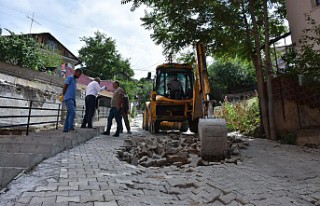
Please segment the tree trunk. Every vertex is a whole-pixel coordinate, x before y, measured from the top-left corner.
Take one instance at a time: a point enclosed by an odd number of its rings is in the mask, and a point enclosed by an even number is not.
[[[272,88],[272,74],[271,70],[272,68],[270,52],[269,35],[269,22],[268,11],[267,0],[263,0],[264,14],[265,35],[265,62],[266,74],[267,84],[268,104],[269,119],[270,135],[270,139],[274,140],[276,139],[276,135],[274,119],[273,97]]]
[[[254,0],[249,0],[249,9],[253,26],[253,31],[255,43],[255,54],[252,55],[252,59],[254,66],[256,70],[257,82],[258,90],[259,100],[261,111],[264,129],[267,139],[270,139],[269,120],[266,101],[266,98],[264,90],[264,80],[262,68],[262,62],[261,53],[260,46],[261,48],[260,40],[259,31],[255,14]]]

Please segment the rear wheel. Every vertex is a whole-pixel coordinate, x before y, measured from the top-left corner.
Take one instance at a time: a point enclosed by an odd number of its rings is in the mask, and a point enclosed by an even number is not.
[[[148,117],[148,113],[146,109],[145,113],[144,117],[146,117],[144,119],[145,123],[144,121],[145,128],[144,128],[147,132],[149,130],[149,126]]]
[[[143,129],[147,128],[146,127],[146,115],[144,110],[143,115],[142,128]]]
[[[194,133],[198,133],[198,127],[199,119],[194,119],[196,120],[189,120],[189,125],[190,131]]]

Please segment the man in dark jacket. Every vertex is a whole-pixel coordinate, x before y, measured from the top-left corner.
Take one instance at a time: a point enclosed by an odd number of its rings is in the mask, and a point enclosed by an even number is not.
[[[130,113],[130,106],[129,97],[127,93],[125,93],[122,101],[121,111],[121,115],[125,123],[125,124],[127,131],[128,134],[131,134],[131,130],[128,116]],[[123,127],[121,123],[121,132],[123,132]]]

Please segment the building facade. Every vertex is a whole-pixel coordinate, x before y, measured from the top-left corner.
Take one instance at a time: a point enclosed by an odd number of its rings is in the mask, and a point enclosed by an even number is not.
[[[286,0],[287,13],[288,17],[289,25],[291,31],[292,37],[292,41],[295,45],[299,46],[299,40],[303,34],[303,30],[307,28],[308,27],[308,23],[306,20],[306,15],[308,15],[316,21],[316,22],[320,23],[320,0]]]

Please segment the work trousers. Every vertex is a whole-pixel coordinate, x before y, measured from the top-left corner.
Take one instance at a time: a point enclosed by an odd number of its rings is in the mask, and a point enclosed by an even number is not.
[[[85,115],[83,119],[82,126],[80,127],[86,127],[87,123],[89,128],[92,128],[92,122],[95,111],[96,103],[96,96],[92,95],[87,95],[85,99]]]
[[[128,133],[129,131],[130,133],[130,129],[131,130],[128,116],[128,112],[127,112],[122,109],[121,110],[121,115],[125,123],[125,125]],[[122,122],[121,120],[121,127],[120,131],[123,131],[123,127]]]
[[[73,129],[74,127],[74,121],[76,112],[75,99],[71,99],[73,98],[69,99],[68,99],[63,102],[66,104],[67,109],[67,113],[64,126],[64,132],[67,132]]]
[[[121,127],[121,116],[120,109],[119,111],[116,107],[112,107],[110,110],[108,118],[107,128],[106,133],[107,133],[111,134],[110,133],[111,128],[113,119],[115,118],[116,120],[117,125],[117,129],[115,135],[119,135]]]

